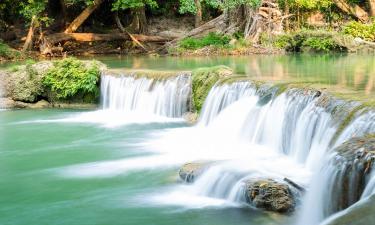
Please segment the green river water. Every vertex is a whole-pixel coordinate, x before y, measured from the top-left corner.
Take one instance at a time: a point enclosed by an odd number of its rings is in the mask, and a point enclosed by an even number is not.
[[[157,201],[151,201],[152,197],[167,191],[178,184],[178,166],[171,166],[160,169],[152,168],[104,177],[77,177],[66,175],[69,166],[95,162],[128,159],[133,157],[151,155],[152,153],[138,145],[152,137],[151,133],[172,128],[188,126],[184,123],[149,123],[134,125],[127,125],[109,128],[96,123],[85,123],[52,121],[81,113],[80,111],[58,110],[9,110],[0,112],[0,225],[55,225],[59,224],[70,225],[136,225],[198,225],[246,225],[283,224],[283,217],[246,207],[189,207],[170,204],[163,204]],[[362,96],[373,97],[375,90],[375,58],[371,56],[354,55],[356,56],[263,56],[204,58],[102,57],[98,58],[111,68],[156,69],[186,70],[198,67],[222,64],[227,65],[235,69],[237,73],[268,80],[311,80],[334,87],[346,87],[356,91]]]

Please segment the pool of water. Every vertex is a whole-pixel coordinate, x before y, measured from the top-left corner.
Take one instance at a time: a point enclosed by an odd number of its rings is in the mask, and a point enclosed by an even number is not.
[[[91,176],[80,176],[81,164],[93,171],[100,162],[110,163],[103,169],[115,169],[117,160],[128,160],[155,154],[140,144],[151,138],[151,133],[188,126],[182,122],[131,124],[115,127],[108,127],[98,123],[82,123],[65,119],[80,115],[86,112],[53,110],[23,110],[21,111],[0,111],[0,225],[21,225],[88,224],[109,225],[124,224],[128,225],[137,224],[182,224],[186,225],[193,224],[221,225],[236,224],[281,224],[282,217],[245,207],[238,208],[219,202],[205,208],[197,198],[196,203],[190,199],[183,199],[187,204],[182,203],[172,204],[178,199],[163,199],[163,193],[180,184],[177,177],[178,165],[165,165],[160,167],[148,167],[143,163],[139,169],[136,165],[130,166],[133,170],[124,169],[117,173],[106,173],[102,177],[100,171]]]
[[[112,68],[150,69],[161,70],[189,70],[200,67],[204,67],[220,65],[225,65],[232,68],[238,74],[247,76],[255,79],[271,81],[312,82],[327,85],[333,89],[339,91],[344,88],[356,91],[361,95],[371,96],[375,97],[375,55],[317,55],[298,54],[294,55],[263,55],[241,56],[205,57],[137,57],[112,56],[94,57],[100,60]]]
[[[295,55],[262,55],[240,56],[202,57],[177,57],[131,56],[122,56],[118,55],[106,56],[80,57],[83,59],[96,59],[102,61],[110,68],[148,69],[159,70],[189,70],[202,67],[221,65],[225,65],[232,68],[237,74],[244,75],[255,79],[271,81],[310,82],[325,85],[335,91],[340,92],[343,88],[351,91],[355,91],[358,96],[365,96],[375,98],[375,55],[367,54],[329,55],[293,54]],[[23,63],[21,62],[0,64],[0,68],[4,68]]]

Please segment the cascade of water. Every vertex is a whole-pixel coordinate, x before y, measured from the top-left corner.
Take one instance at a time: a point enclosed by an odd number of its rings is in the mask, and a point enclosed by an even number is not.
[[[189,110],[190,94],[190,76],[187,74],[181,74],[172,78],[161,80],[156,80],[145,78],[137,78],[130,76],[122,76],[118,77],[105,75],[102,76],[101,87],[101,93],[103,109],[107,110],[127,112],[137,111],[137,112],[153,114],[169,117],[180,117]]]
[[[335,143],[335,147],[352,137],[359,137],[363,136],[367,134],[375,133],[375,111],[371,111],[373,110],[367,112],[363,111],[358,112],[355,118],[343,131]]]
[[[249,82],[236,82],[231,84],[215,85],[209,93],[203,107],[202,113],[200,117],[200,125],[207,125],[225,108],[229,105],[243,97],[249,97],[254,95],[256,91],[255,85]]]
[[[360,200],[368,197],[375,192],[375,175],[373,171],[369,176],[364,175],[368,162],[373,160],[367,156],[362,147],[358,147],[354,137],[362,137],[367,134],[371,134],[375,132],[375,115],[374,111],[368,111],[358,115],[343,131],[332,147],[336,147],[336,151],[340,151],[347,150],[348,152],[339,154],[335,152],[326,157],[325,161],[321,165],[320,171],[316,174],[312,180],[310,188],[305,200],[298,224],[316,225],[325,218],[335,213],[344,209]],[[352,142],[355,144],[348,146]],[[352,141],[346,143],[349,139]],[[364,142],[361,139],[359,143]]]
[[[330,115],[325,109],[319,105],[319,97],[315,91],[302,91],[295,89],[290,90],[276,97],[272,97],[272,90],[268,93],[262,93],[252,90],[254,87],[248,85],[244,82],[227,85],[215,86],[210,92],[202,112],[201,123],[195,129],[202,126],[206,128],[208,133],[212,134],[216,137],[218,144],[215,150],[217,154],[221,151],[229,151],[223,147],[228,145],[218,143],[232,141],[232,157],[230,166],[220,163],[213,168],[208,170],[191,186],[192,192],[199,195],[225,199],[229,201],[243,202],[244,182],[248,179],[261,176],[281,180],[285,177],[295,180],[302,184],[307,184],[311,172],[303,168],[305,161],[313,169],[316,163],[321,160],[336,130],[335,124]],[[234,95],[231,91],[240,90],[240,94]],[[244,145],[237,144],[242,142]]]

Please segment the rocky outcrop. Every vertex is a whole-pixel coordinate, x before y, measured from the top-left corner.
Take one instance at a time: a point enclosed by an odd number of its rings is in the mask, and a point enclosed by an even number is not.
[[[345,209],[355,203],[359,200],[365,188],[370,176],[371,171],[374,167],[375,157],[375,136],[366,136],[368,137],[354,138],[350,139],[334,149],[335,154],[328,163],[327,168],[333,170],[333,175],[331,179],[332,188],[330,189],[331,193],[331,206],[328,213],[331,214]]]
[[[245,193],[247,202],[253,206],[257,208],[264,209],[268,211],[272,211],[282,213],[291,212],[294,210],[296,203],[292,191],[287,184],[276,181],[272,179],[251,179],[246,181],[245,182]]]
[[[0,70],[0,108],[37,108],[60,107],[61,105],[65,108],[91,108],[93,104],[89,107],[87,103],[89,103],[87,99],[92,96],[88,94],[79,94],[73,99],[57,101],[52,100],[53,93],[43,84],[43,80],[49,70],[54,67],[53,61],[43,61],[35,63],[27,63],[24,65],[16,66],[6,70]],[[89,68],[94,65],[94,61],[82,61],[84,67]],[[105,69],[105,65],[95,61],[95,64],[101,72]],[[71,107],[70,105],[75,105]]]
[[[200,162],[195,162],[187,163],[182,166],[179,171],[179,177],[184,181],[188,183],[192,183],[208,168],[211,163],[210,162],[206,162],[202,161]]]
[[[217,66],[197,69],[192,72],[192,95],[194,107],[196,111],[200,112],[203,106],[205,100],[209,92],[216,82],[222,79],[229,78],[227,77],[233,76],[233,71],[230,67],[222,66]]]
[[[4,88],[6,93],[6,97],[10,97],[14,101],[28,102],[29,103],[37,101],[38,97],[42,95],[44,91],[42,81],[43,77],[46,73],[54,64],[50,61],[47,61],[34,64],[29,64],[16,67],[10,70],[11,71],[1,72],[4,77]]]

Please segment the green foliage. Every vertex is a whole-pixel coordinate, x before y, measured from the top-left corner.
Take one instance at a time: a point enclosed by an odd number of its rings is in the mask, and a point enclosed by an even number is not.
[[[226,8],[234,8],[240,5],[247,5],[253,8],[255,8],[259,7],[262,1],[260,0],[227,0],[223,1],[223,7]]]
[[[99,93],[98,85],[100,72],[97,64],[95,63],[88,67],[82,62],[74,58],[68,58],[66,59],[54,62],[54,66],[49,70],[43,80],[43,85],[51,90],[53,94],[56,98],[60,100],[69,99],[79,94],[86,94],[93,95],[97,97]]]
[[[335,41],[331,38],[330,38],[311,37],[310,37],[303,41],[303,46],[306,47],[310,48],[316,52],[328,52],[337,50],[339,47]]]
[[[225,66],[214,66],[216,67],[201,68],[194,70],[192,74],[192,86],[193,98],[195,109],[199,112],[201,110],[205,100],[210,90],[220,79],[232,74],[232,70],[229,68]]]
[[[158,6],[157,2],[154,0],[115,0],[112,5],[112,10],[118,11],[116,10],[122,10],[134,8],[139,8],[143,7],[148,6],[152,8],[157,8]]]
[[[0,58],[1,58],[9,60],[21,59],[22,58],[22,54],[18,51],[11,48],[0,39]]]
[[[356,21],[353,21],[349,23],[344,27],[343,32],[354,37],[359,37],[365,40],[370,41],[375,41],[375,19],[372,23],[366,24],[361,23]]]
[[[316,52],[320,53],[333,52],[341,52],[347,50],[341,42],[345,38],[335,33],[330,32],[321,30],[317,31],[304,30],[302,31],[290,34],[282,35],[271,38],[263,41],[267,43],[271,43],[274,47],[286,50],[292,52]]]
[[[208,35],[201,38],[186,38],[182,40],[179,44],[180,47],[186,49],[193,49],[191,50],[202,48],[206,46],[226,47],[228,47],[230,41],[230,37],[226,35],[223,35],[215,33],[209,33]]]

